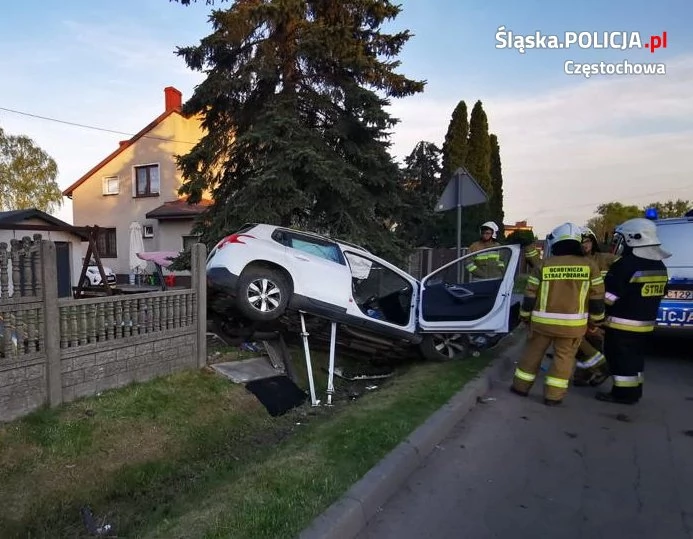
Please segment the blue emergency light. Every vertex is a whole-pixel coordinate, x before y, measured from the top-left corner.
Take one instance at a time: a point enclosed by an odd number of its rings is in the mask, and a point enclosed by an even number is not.
[[[645,212],[645,218],[649,219],[650,220],[657,220],[658,216],[656,208],[647,208]]]

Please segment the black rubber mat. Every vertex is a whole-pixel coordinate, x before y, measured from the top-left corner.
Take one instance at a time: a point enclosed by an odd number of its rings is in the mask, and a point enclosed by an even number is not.
[[[283,375],[248,382],[245,386],[247,390],[254,394],[267,410],[270,415],[274,417],[282,415],[294,408],[304,403],[308,397],[307,393],[299,388],[291,379]]]

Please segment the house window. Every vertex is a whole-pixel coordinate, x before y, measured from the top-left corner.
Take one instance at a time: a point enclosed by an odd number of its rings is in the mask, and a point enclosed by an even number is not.
[[[200,242],[200,236],[198,235],[187,235],[182,237],[183,247],[183,251],[189,252],[192,246],[192,245]]]
[[[117,253],[116,228],[100,228],[97,240],[97,245],[98,253],[101,258],[117,258]]]
[[[159,167],[158,163],[153,165],[135,166],[135,196],[139,197],[158,196],[160,191],[160,180]]]
[[[119,178],[120,177],[116,176],[103,177],[102,194],[105,195],[115,195],[119,194]]]

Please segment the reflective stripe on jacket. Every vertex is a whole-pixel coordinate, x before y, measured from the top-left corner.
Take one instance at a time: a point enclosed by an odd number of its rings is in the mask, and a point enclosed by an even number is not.
[[[500,251],[491,251],[493,252],[481,253],[471,258],[464,268],[475,277],[485,279],[502,278],[505,273],[505,263],[500,257]],[[477,241],[470,245],[469,250],[469,254],[494,247],[500,247],[500,243],[492,242],[485,243],[481,241]]]
[[[645,259],[629,254],[613,263],[605,278],[605,299],[607,314],[605,326],[612,329],[637,333],[645,333],[653,331],[655,327],[660,302],[665,292],[668,279],[667,268],[663,262]]]
[[[579,337],[585,334],[588,321],[597,324],[604,320],[604,282],[595,263],[587,257],[570,255],[564,256],[553,256],[543,261],[539,272],[529,276],[521,309],[521,316],[531,319],[532,329],[547,335],[561,337]]]

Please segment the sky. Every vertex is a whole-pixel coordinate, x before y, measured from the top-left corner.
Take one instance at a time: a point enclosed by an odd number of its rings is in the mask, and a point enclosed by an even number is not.
[[[662,0],[657,3],[633,0],[555,2],[551,0],[400,0],[403,11],[387,30],[409,29],[414,35],[401,52],[399,72],[427,83],[423,93],[393,101],[388,110],[400,121],[392,135],[392,154],[401,161],[421,139],[441,145],[454,107],[463,99],[470,109],[480,99],[488,116],[490,130],[498,136],[503,170],[506,223],[527,219],[540,237],[565,220],[585,224],[599,204],[612,201],[638,205],[678,198],[693,200],[693,37],[690,27],[693,5],[689,0]],[[58,162],[60,188],[66,188],[117,147],[120,140],[127,139],[164,111],[163,87],[174,86],[188,99],[204,75],[189,70],[175,51],[178,46],[193,45],[212,31],[207,19],[211,9],[203,0],[187,8],[169,0],[126,0],[103,2],[88,0],[43,0],[39,11],[34,3],[7,2],[0,18],[0,125],[7,133],[28,135]],[[594,48],[532,49],[497,48],[496,33],[501,25],[517,36],[540,34],[564,36],[566,32],[600,33],[607,32],[639,32],[643,42],[666,31],[668,47],[655,50]],[[664,63],[665,75],[569,75],[564,72],[565,61],[580,63]],[[30,114],[120,132],[112,133],[26,116]],[[55,216],[72,223],[72,204],[67,200]],[[217,2],[217,9],[231,5]]]

